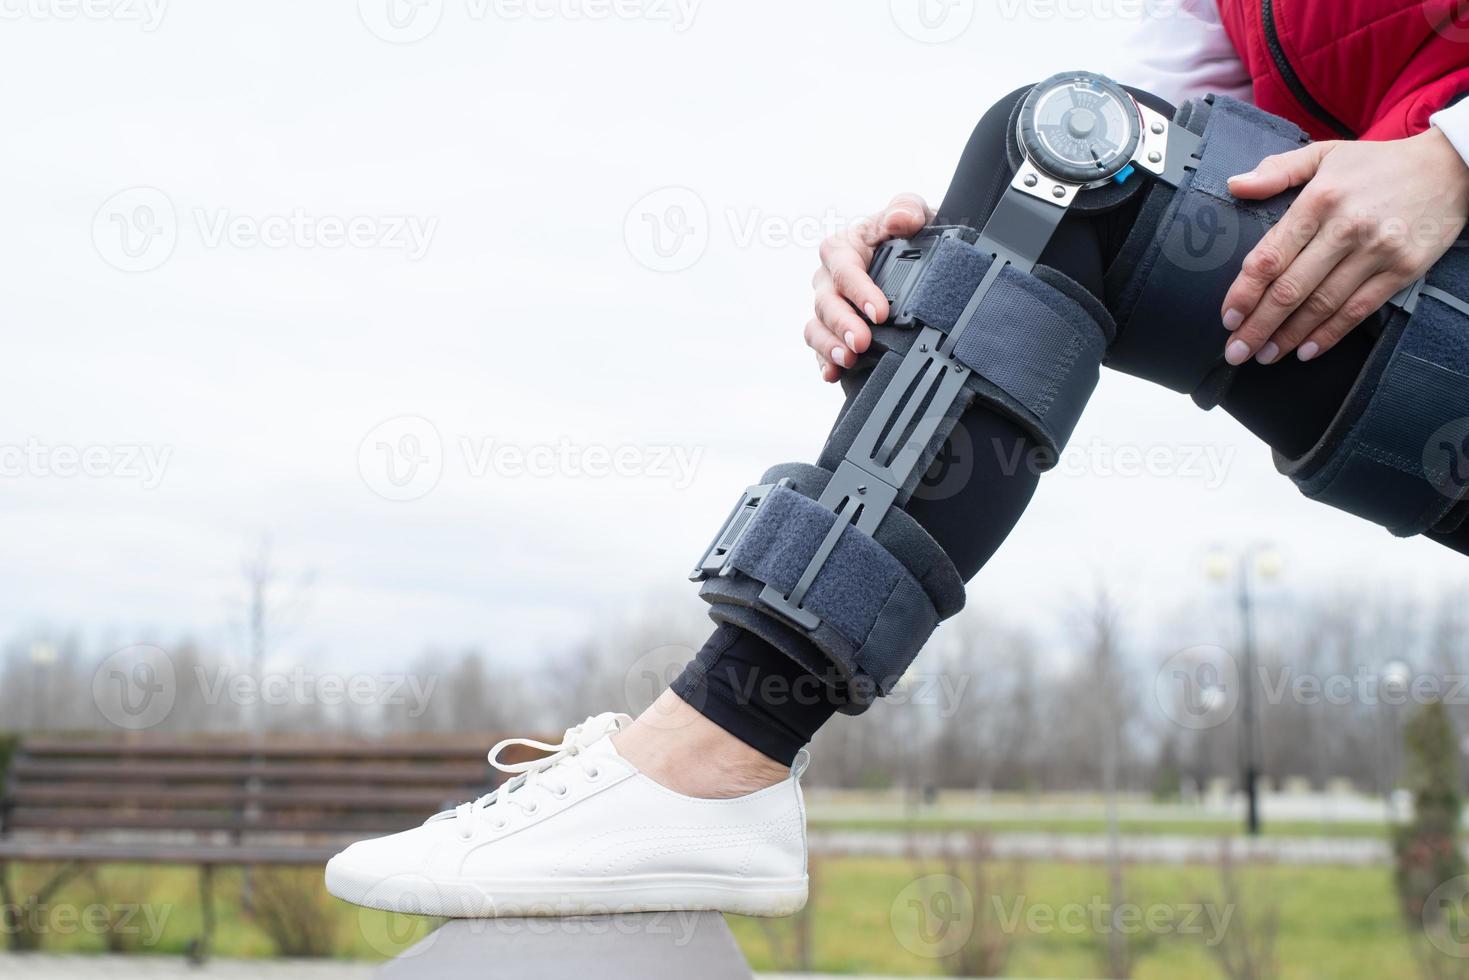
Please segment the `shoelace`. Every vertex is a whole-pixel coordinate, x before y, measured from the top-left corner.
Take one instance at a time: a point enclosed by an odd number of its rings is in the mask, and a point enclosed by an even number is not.
[[[553,771],[576,760],[589,781],[598,778],[599,770],[594,761],[580,757],[583,750],[607,735],[620,730],[623,724],[622,717],[612,712],[590,717],[583,722],[566,730],[560,743],[550,744],[532,739],[504,739],[489,751],[487,758],[492,767],[515,777],[491,792],[473,801],[460,804],[452,813],[462,838],[472,837],[479,819],[494,817],[491,827],[497,831],[506,825],[508,817],[500,808],[514,806],[529,815],[537,811],[540,805],[533,792],[542,789],[556,799],[565,797],[570,788],[566,782],[555,778]],[[512,746],[547,752],[552,754],[528,762],[506,763],[497,758],[501,752]]]

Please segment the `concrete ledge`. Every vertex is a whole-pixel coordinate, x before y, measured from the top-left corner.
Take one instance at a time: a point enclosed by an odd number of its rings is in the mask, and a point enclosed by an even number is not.
[[[378,971],[381,980],[413,980],[430,975],[438,980],[564,980],[571,977],[604,980],[646,980],[650,977],[697,977],[701,980],[750,980],[752,974],[721,914],[710,912],[668,912],[565,917],[454,920],[428,936]]]

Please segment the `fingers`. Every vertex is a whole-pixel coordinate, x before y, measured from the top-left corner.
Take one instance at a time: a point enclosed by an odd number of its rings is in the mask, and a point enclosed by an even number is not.
[[[934,215],[920,196],[901,193],[882,211],[825,240],[820,247],[821,266],[813,277],[816,331],[808,324],[806,340],[822,360],[824,377],[856,364],[856,355],[866,351],[872,342],[869,324],[856,311],[861,310],[872,323],[884,323],[890,314],[887,299],[867,273],[878,245],[893,238],[910,236],[921,230]]]
[[[805,343],[815,352],[823,379],[829,382],[836,381],[840,376],[842,368],[850,365],[842,363],[848,356],[840,342],[814,317],[806,325],[804,332]]]
[[[1257,359],[1264,364],[1274,363],[1293,352],[1320,327],[1338,313],[1383,268],[1381,262],[1369,253],[1357,251],[1345,258],[1305,299],[1263,346]]]
[[[1314,177],[1326,157],[1341,144],[1336,141],[1324,141],[1311,144],[1298,150],[1266,157],[1253,171],[1229,178],[1229,191],[1237,197],[1248,199],[1267,199],[1294,187],[1302,186]]]
[[[1386,304],[1407,283],[1400,274],[1390,271],[1377,274],[1366,282],[1322,325],[1312,332],[1298,350],[1297,355],[1301,361],[1310,361],[1330,350],[1349,332]]]
[[[844,367],[855,365],[856,355],[866,351],[871,344],[871,332],[867,322],[862,319],[837,289],[833,278],[827,270],[821,268],[813,279],[815,289],[814,306],[817,321],[832,339],[846,348],[835,362]],[[818,352],[830,357],[831,349],[823,349]]]
[[[899,194],[890,202],[880,221],[881,229],[884,235],[883,240],[908,237],[922,230],[935,216],[922,197],[915,194]]]
[[[1257,354],[1263,354],[1265,363],[1275,359],[1279,352],[1266,348],[1272,335],[1318,288],[1343,259],[1348,249],[1344,243],[1334,241],[1328,236],[1317,236],[1264,289],[1258,304],[1237,329],[1226,347],[1226,360],[1233,365],[1239,365]],[[1256,273],[1253,281],[1258,282],[1260,278]]]

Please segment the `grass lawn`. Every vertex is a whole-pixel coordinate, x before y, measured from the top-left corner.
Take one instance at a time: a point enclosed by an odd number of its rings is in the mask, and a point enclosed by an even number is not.
[[[1105,820],[1098,818],[969,818],[920,814],[910,819],[852,818],[813,816],[809,824],[812,830],[833,830],[907,832],[914,829],[932,831],[982,831],[991,833],[1014,832],[1070,834],[1101,834],[1106,832]],[[1119,825],[1122,834],[1149,836],[1161,835],[1215,837],[1238,836],[1244,832],[1241,821],[1203,820],[1155,820],[1121,819]],[[1386,823],[1336,821],[1279,821],[1263,823],[1263,836],[1292,837],[1368,837],[1382,839],[1386,834]]]
[[[1240,870],[1243,899],[1234,909],[1223,902],[1218,874],[1213,868],[1139,865],[1126,871],[1126,900],[1140,908],[1128,928],[1140,951],[1136,978],[1222,977],[1206,943],[1221,930],[1258,917],[1273,903],[1279,916],[1278,959],[1287,978],[1411,976],[1410,950],[1394,906],[1389,869],[1263,866]],[[920,869],[904,860],[840,858],[819,863],[811,915],[813,967],[822,972],[941,976],[943,967],[919,936],[914,901],[934,901],[913,884],[920,875],[946,871],[933,862]],[[1011,951],[1005,973],[1017,976],[1099,976],[1106,935],[1091,924],[1107,893],[1103,868],[1059,863],[993,864],[986,868],[990,886],[1002,892],[978,903],[982,920],[1008,931]],[[63,887],[40,917],[44,948],[51,951],[102,951],[108,947],[91,909],[110,907],[129,918],[120,925],[123,947],[149,953],[182,954],[201,924],[193,869],[116,866],[99,869],[96,882],[78,879]],[[317,935],[334,956],[382,960],[411,945],[433,925],[428,920],[355,909],[324,894],[316,868],[255,873],[256,895],[271,894],[290,926],[304,935]],[[257,957],[274,955],[275,945],[259,923],[241,912],[242,872],[230,871],[216,875],[217,956]],[[757,970],[789,969],[794,920],[768,922],[730,917],[736,935]],[[19,865],[11,873],[18,886],[35,888],[45,868]],[[929,935],[941,942],[951,934],[929,920]],[[940,895],[935,911],[952,912]]]

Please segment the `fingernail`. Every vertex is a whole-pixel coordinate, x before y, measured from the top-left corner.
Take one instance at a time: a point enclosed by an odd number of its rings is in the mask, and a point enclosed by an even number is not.
[[[1243,341],[1235,340],[1227,346],[1225,354],[1226,360],[1230,365],[1237,366],[1243,364],[1250,356],[1250,346]]]
[[[844,339],[848,347],[853,350],[854,354],[856,348],[854,334],[850,331],[845,334]]]
[[[874,304],[869,302],[865,304],[863,308],[869,320],[876,324],[877,317]]]
[[[1231,308],[1223,315],[1223,325],[1225,329],[1231,332],[1235,331],[1244,322],[1244,315],[1242,311]]]
[[[1261,350],[1257,357],[1259,363],[1268,365],[1274,362],[1280,354],[1280,347],[1274,342],[1269,342]]]
[[[1258,176],[1258,172],[1253,170],[1248,172],[1230,177],[1229,180],[1231,182],[1243,180],[1249,180]]]
[[[840,366],[845,366],[845,353],[843,349],[838,347],[832,349],[831,354],[831,358],[833,362]]]
[[[1302,361],[1309,361],[1313,359],[1319,354],[1320,350],[1319,344],[1313,341],[1308,341],[1299,348],[1298,353],[1298,358]]]

